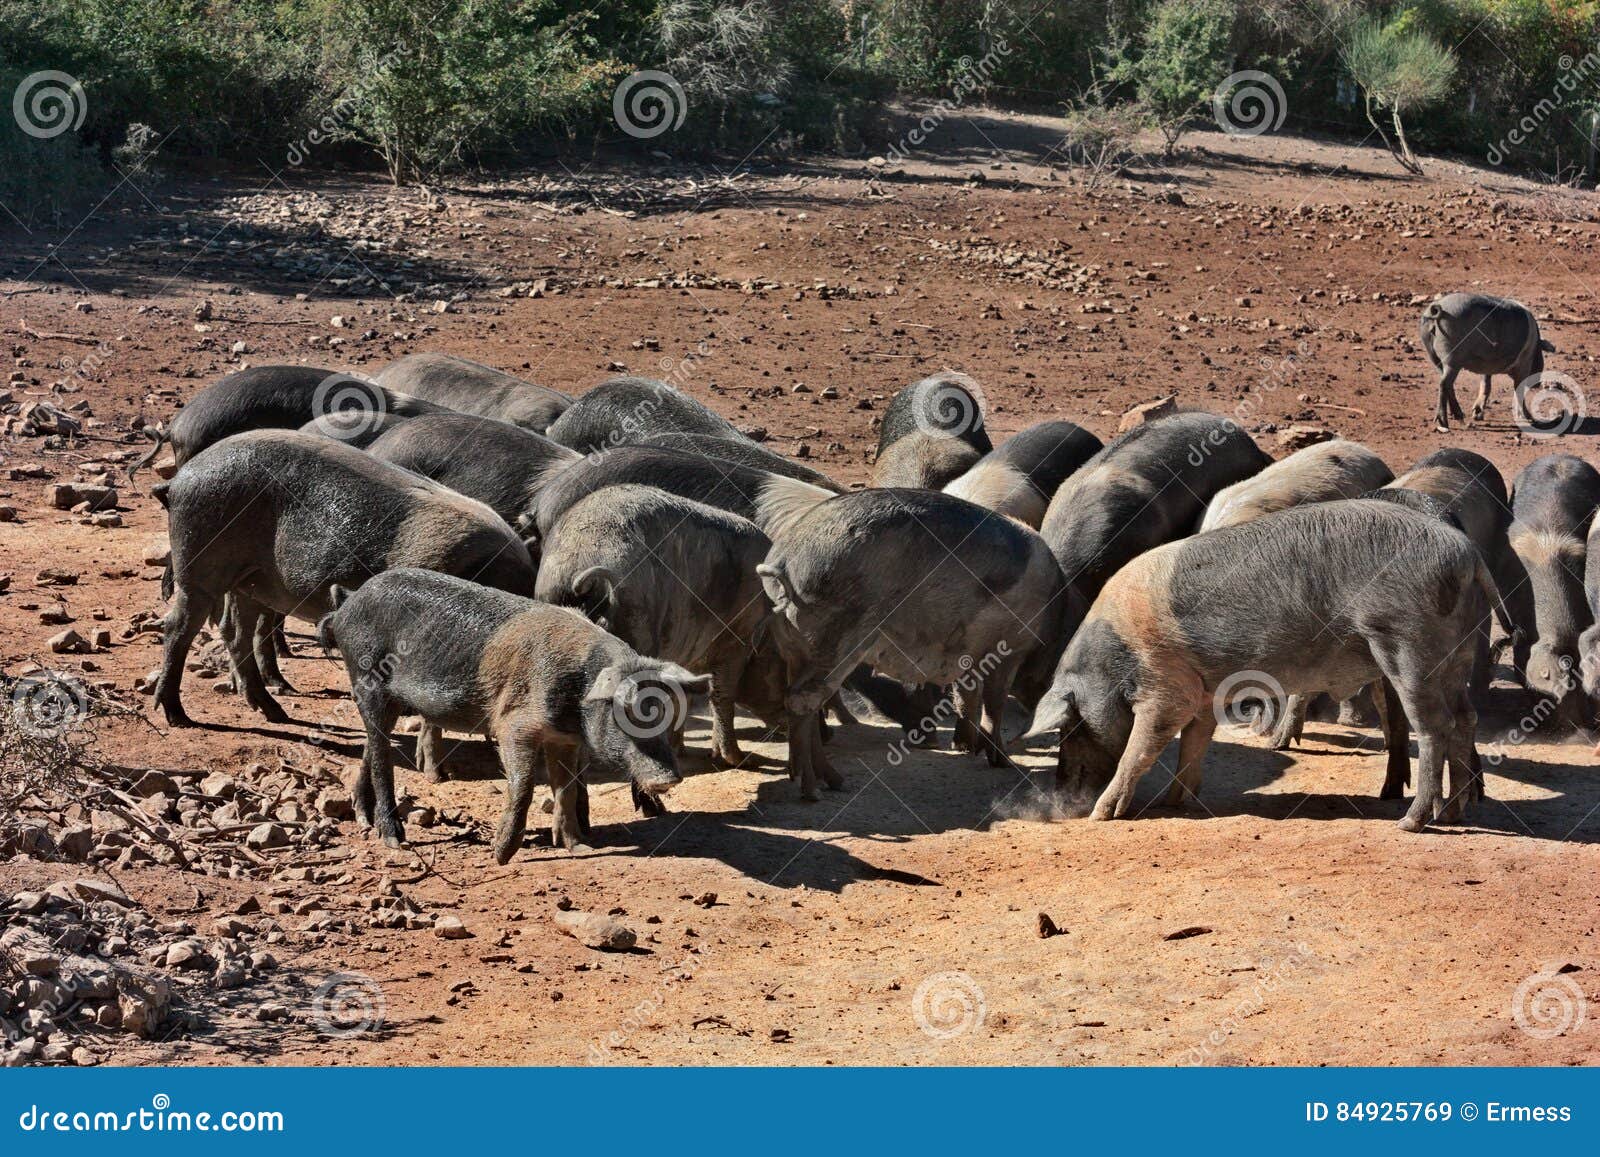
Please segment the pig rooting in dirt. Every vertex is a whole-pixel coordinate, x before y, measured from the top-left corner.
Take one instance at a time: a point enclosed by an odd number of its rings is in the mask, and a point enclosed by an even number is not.
[[[947,370],[906,386],[890,400],[881,424],[872,480],[875,488],[906,487],[938,490],[965,473],[993,448],[985,424],[981,391],[972,377]]]
[[[621,485],[602,489],[576,503],[558,520],[545,543],[535,597],[555,605],[574,606],[642,654],[712,675],[712,759],[725,767],[744,760],[735,738],[735,704],[743,686],[761,686],[774,681],[759,675],[747,681],[746,670],[752,663],[782,665],[767,628],[770,613],[756,569],[769,552],[769,539],[752,523],[728,512],[647,486]],[[749,704],[763,718],[782,718],[781,692],[776,700]]]
[[[1022,664],[1037,648],[1054,646],[1071,631],[1067,618],[1074,604],[1044,542],[1028,528],[959,498],[930,491],[871,489],[831,498],[773,536],[772,550],[758,572],[778,618],[773,626],[791,674],[787,697],[791,777],[799,781],[803,799],[817,799],[817,779],[836,789],[843,781],[822,754],[816,714],[861,663],[907,684],[955,684],[957,747],[984,753],[995,767],[1009,764],[1000,727],[1007,694]]]
[[[343,600],[318,626],[319,640],[342,653],[368,737],[354,798],[357,820],[373,827],[389,846],[400,846],[405,834],[396,811],[390,734],[400,714],[420,715],[435,737],[442,728],[485,733],[496,739],[508,781],[506,801],[493,842],[497,861],[504,865],[521,846],[535,783],[544,769],[554,797],[552,837],[568,849],[581,849],[592,839],[583,774],[586,769],[621,778],[646,797],[662,795],[682,779],[671,744],[692,696],[710,691],[711,680],[668,662],[646,658],[572,609],[556,607],[427,570],[399,568],[377,576]]]
[[[1057,783],[1067,791],[1099,793],[1091,816],[1104,820],[1128,815],[1137,784],[1176,733],[1180,736],[1176,775],[1165,801],[1172,806],[1199,795],[1201,761],[1219,721],[1240,698],[1311,694],[1326,689],[1340,699],[1381,678],[1387,680],[1420,739],[1416,797],[1400,826],[1411,832],[1442,816],[1459,819],[1481,776],[1475,745],[1476,716],[1467,693],[1475,625],[1489,606],[1509,631],[1509,623],[1481,554],[1458,530],[1397,503],[1355,499],[1308,505],[1159,547],[1138,557],[1107,582],[1061,659],[1051,688],[1037,708],[1032,730],[1061,736]],[[1445,759],[1453,766],[1448,802],[1442,785]]]
[[[1574,726],[1587,726],[1593,714],[1581,685],[1580,638],[1594,621],[1586,593],[1586,543],[1600,496],[1600,473],[1578,456],[1551,453],[1533,461],[1516,477],[1511,494],[1512,523],[1508,531],[1509,544],[1525,568],[1533,598],[1535,635],[1527,652],[1525,673],[1528,686],[1556,703],[1562,720]]]

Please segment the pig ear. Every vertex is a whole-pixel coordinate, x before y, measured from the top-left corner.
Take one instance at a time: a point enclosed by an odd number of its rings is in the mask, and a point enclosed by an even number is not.
[[[628,675],[618,666],[614,665],[603,668],[589,688],[584,697],[586,702],[609,700],[615,697]]]
[[[794,601],[793,594],[786,575],[780,565],[763,563],[757,566],[756,570],[768,599],[775,611],[781,611],[788,605]]]
[[[612,572],[604,566],[598,565],[585,569],[572,580],[572,588],[579,596],[602,598],[608,606],[614,603],[616,582]]]
[[[1040,702],[1027,732],[1029,736],[1041,735],[1061,731],[1078,717],[1076,691],[1069,689],[1057,695],[1053,692],[1047,694]]]

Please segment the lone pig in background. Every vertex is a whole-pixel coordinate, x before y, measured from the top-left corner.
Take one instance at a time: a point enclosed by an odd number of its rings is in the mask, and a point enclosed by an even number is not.
[[[981,394],[975,381],[965,374],[947,370],[902,388],[891,400],[883,417],[871,484],[878,488],[905,487],[939,490],[973,467],[993,446],[985,426]]]
[[[374,827],[388,845],[399,847],[405,835],[396,811],[390,734],[400,714],[419,714],[430,727],[486,733],[496,738],[508,781],[506,803],[493,841],[497,861],[504,865],[521,846],[533,790],[542,764],[554,795],[553,838],[574,851],[592,838],[582,772],[589,767],[620,776],[647,796],[661,795],[681,780],[670,737],[681,726],[689,697],[709,690],[711,680],[670,663],[644,657],[570,608],[559,608],[430,571],[402,567],[373,578],[318,624],[319,640],[342,653],[368,736],[353,799],[358,820]]]
[[[1348,500],[1304,506],[1157,548],[1134,560],[1107,583],[1069,644],[1033,722],[1034,732],[1060,732],[1058,782],[1067,789],[1099,792],[1091,816],[1101,820],[1124,817],[1132,804],[1135,788],[1174,735],[1181,733],[1177,773],[1165,801],[1174,805],[1199,794],[1201,762],[1232,689],[1243,685],[1305,695],[1326,689],[1342,699],[1381,677],[1388,680],[1420,739],[1416,797],[1400,826],[1414,832],[1446,812],[1442,772],[1446,758],[1476,777],[1475,716],[1467,693],[1473,627],[1487,602],[1510,630],[1482,556],[1463,535],[1442,522],[1390,502]],[[1449,814],[1457,818],[1476,787],[1452,782]]]
[[[1592,714],[1580,682],[1579,638],[1593,621],[1585,590],[1586,542],[1600,498],[1600,473],[1577,456],[1551,453],[1533,461],[1516,477],[1511,494],[1512,523],[1508,533],[1509,543],[1526,570],[1534,604],[1535,636],[1527,653],[1524,667],[1528,686],[1556,703],[1560,717],[1573,726],[1587,726]]]
[[[567,394],[459,356],[432,352],[410,354],[384,368],[376,378],[377,384],[400,393],[418,397],[455,411],[504,422],[542,434],[574,401]]]
[[[1482,420],[1495,374],[1510,374],[1514,384],[1516,421],[1521,425],[1533,424],[1524,396],[1530,379],[1544,371],[1543,353],[1556,351],[1553,345],[1541,339],[1538,324],[1531,311],[1516,301],[1481,294],[1453,293],[1436,298],[1423,309],[1418,330],[1423,351],[1439,375],[1436,427],[1447,433],[1450,417],[1464,418],[1453,385],[1462,370],[1483,374],[1483,383],[1472,410],[1473,422]]]
[[[1224,488],[1209,502],[1198,529],[1203,532],[1240,524],[1260,516],[1304,504],[1358,497],[1393,480],[1392,472],[1374,452],[1359,444],[1339,438],[1308,446],[1269,466],[1249,478]]]
[[[163,624],[164,654],[154,698],[172,726],[192,726],[179,697],[185,658],[195,635],[228,594],[235,603],[227,644],[247,702],[273,722],[287,722],[287,714],[267,690],[252,646],[258,621],[268,611],[314,623],[331,609],[332,587],[356,588],[378,572],[405,565],[460,574],[481,583],[532,595],[536,575],[527,549],[509,526],[484,504],[337,442],[289,430],[257,430],[226,439],[189,461],[175,479],[153,489],[169,513],[171,606]]]
[[[1037,648],[1050,646],[1070,631],[1068,590],[1043,540],[1022,525],[958,498],[927,490],[871,489],[831,498],[776,533],[767,560],[757,569],[777,617],[778,643],[789,665],[788,705],[791,776],[799,781],[802,799],[818,799],[817,780],[837,789],[843,781],[822,754],[816,713],[860,663],[908,684],[957,684],[957,746],[984,751],[992,766],[1008,765],[1001,722],[1008,691],[1021,665]]]
[[[1063,482],[1104,447],[1099,438],[1071,421],[1058,420],[1040,423],[1018,432],[943,488],[944,492],[1016,519],[1035,529],[1040,526],[1050,501]]]
[[[1112,575],[1139,554],[1192,532],[1209,500],[1227,486],[1253,476],[1273,462],[1233,420],[1203,412],[1182,412],[1146,423],[1115,439],[1063,483],[1051,502],[1040,531],[1068,580],[1091,602]]]
[[[745,758],[735,739],[735,702],[751,662],[781,663],[767,631],[770,612],[756,568],[766,557],[771,542],[753,523],[727,512],[647,486],[618,485],[593,493],[570,508],[556,523],[546,541],[535,596],[554,605],[573,606],[639,652],[712,676],[712,760],[724,766],[735,766]],[[756,706],[781,711],[781,700]]]

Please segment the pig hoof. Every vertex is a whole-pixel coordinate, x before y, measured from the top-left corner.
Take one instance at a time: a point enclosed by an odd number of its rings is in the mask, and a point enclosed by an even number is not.
[[[396,833],[383,835],[383,843],[388,847],[392,849],[400,850],[406,847],[403,833]]]
[[[801,787],[800,797],[803,802],[813,803],[820,802],[822,797],[820,791],[815,785]]]
[[[657,797],[643,792],[635,802],[639,813],[649,818],[655,818],[666,814],[667,810],[663,802]]]
[[[1403,788],[1399,785],[1386,782],[1380,791],[1379,800],[1387,800],[1402,799],[1404,795]]]
[[[1425,823],[1421,819],[1415,818],[1408,814],[1397,822],[1402,831],[1414,833],[1422,832],[1425,827]]]
[[[167,725],[172,728],[193,728],[199,725],[183,711],[167,711],[166,715]]]

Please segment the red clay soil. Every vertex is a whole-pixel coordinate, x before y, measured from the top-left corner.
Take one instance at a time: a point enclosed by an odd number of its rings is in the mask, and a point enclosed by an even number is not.
[[[132,683],[157,664],[158,635],[121,636],[132,615],[161,610],[157,571],[140,560],[166,533],[157,503],[123,489],[122,528],[94,527],[44,501],[47,481],[72,481],[82,461],[134,446],[133,421],[164,421],[203,385],[244,364],[307,362],[370,371],[416,350],[454,351],[576,393],[620,369],[673,379],[732,419],[848,483],[866,480],[881,404],[899,385],[946,366],[981,381],[995,435],[1064,416],[1109,436],[1129,406],[1174,393],[1180,404],[1239,414],[1270,452],[1282,426],[1310,422],[1371,445],[1396,471],[1443,444],[1485,452],[1507,476],[1552,447],[1592,456],[1590,436],[1529,439],[1512,424],[1504,383],[1480,429],[1433,432],[1431,374],[1414,341],[1420,298],[1463,288],[1526,301],[1559,351],[1548,363],[1587,389],[1597,353],[1593,196],[1543,190],[1492,170],[1433,160],[1426,180],[1403,179],[1383,152],[1287,138],[1201,135],[1179,165],[1113,177],[1092,193],[1075,171],[1040,162],[1059,137],[1049,120],[995,115],[948,125],[949,139],[909,162],[804,164],[723,175],[707,168],[591,168],[422,192],[362,179],[183,179],[114,200],[76,229],[2,235],[0,323],[14,358],[13,401],[87,402],[99,441],[57,453],[32,437],[7,438],[0,472],[37,462],[54,478],[1,481],[0,569],[14,576],[0,603],[6,671],[31,658],[93,671],[146,710]],[[832,754],[847,790],[807,805],[781,773],[782,749],[746,723],[757,770],[713,771],[697,753],[664,818],[637,820],[619,783],[595,786],[593,854],[530,846],[501,869],[485,844],[503,794],[479,743],[462,744],[476,777],[433,786],[402,772],[413,797],[467,823],[411,828],[415,851],[389,852],[344,823],[331,847],[262,851],[263,867],[227,880],[151,863],[108,871],[154,917],[204,929],[251,897],[286,900],[302,914],[253,917],[247,940],[272,938],[279,970],[238,989],[177,977],[192,1027],[152,1041],[91,1029],[84,1040],[107,1063],[1106,1064],[1590,1064],[1600,1051],[1600,790],[1588,741],[1544,731],[1506,750],[1468,822],[1415,837],[1395,827],[1404,804],[1377,800],[1383,760],[1374,732],[1312,722],[1302,749],[1278,754],[1246,732],[1218,733],[1198,810],[1181,814],[1154,804],[1167,774],[1150,775],[1131,823],[1055,818],[1038,794],[1053,761],[1043,746],[1021,754],[1032,780],[944,750],[887,759],[898,731],[875,723],[837,732]],[[124,719],[102,725],[101,747],[120,764],[254,777],[281,765],[349,776],[358,751],[343,673],[295,623],[290,726],[271,726],[194,674],[185,688],[198,731]],[[383,995],[382,1023],[345,1036],[319,1029],[310,994],[333,972],[364,973]],[[559,901],[625,921],[640,935],[632,953],[601,953],[559,933],[550,918]],[[368,926],[385,876],[426,913],[458,915],[468,936]],[[113,645],[88,657],[49,656],[40,612],[62,600],[85,634],[102,613]],[[18,858],[0,866],[0,889],[11,892],[91,870]],[[1503,682],[1483,743],[1514,728],[1527,699]],[[77,586],[39,588],[45,566],[79,573]],[[258,1022],[263,1003],[283,1005],[287,1020]],[[305,742],[326,723],[335,751]]]

